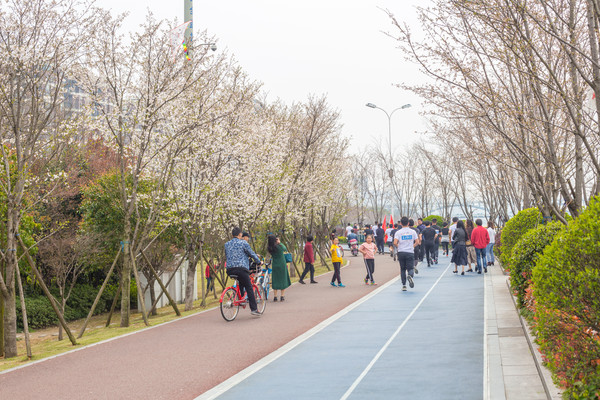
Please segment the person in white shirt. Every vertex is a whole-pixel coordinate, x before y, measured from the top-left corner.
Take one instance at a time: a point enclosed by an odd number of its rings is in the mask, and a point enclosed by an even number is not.
[[[393,243],[393,239],[394,239],[391,234],[391,233],[393,229],[393,225],[392,224],[388,224],[388,228],[385,230],[385,234],[386,238],[387,238],[386,243],[389,247],[391,247]]]
[[[490,241],[486,248],[487,261],[487,265],[488,267],[492,265],[494,265],[495,260],[494,257],[493,248],[494,248],[496,232],[494,228],[494,224],[492,221],[488,221],[487,224],[487,229],[490,239]]]
[[[452,239],[454,235],[454,233],[457,227],[458,217],[453,217],[452,222],[452,223],[449,228],[450,230],[450,236],[449,234],[450,239]]]
[[[346,228],[346,236],[348,236],[353,230],[353,229],[350,223],[348,223],[348,226]]]
[[[419,239],[417,233],[412,229],[408,227],[409,220],[408,217],[402,217],[400,223],[401,221],[402,228],[395,233],[394,240],[394,244],[396,248],[398,260],[400,265],[401,272],[402,288],[403,292],[407,290],[406,285],[407,280],[410,287],[413,288],[414,284],[413,278],[414,274],[414,249],[416,245],[419,245]]]

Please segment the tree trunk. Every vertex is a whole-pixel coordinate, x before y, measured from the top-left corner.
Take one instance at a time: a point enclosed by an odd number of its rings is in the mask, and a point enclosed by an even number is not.
[[[4,298],[1,294],[0,297],[0,357],[4,356],[4,317],[5,313],[4,304]],[[1,265],[0,263],[0,274],[1,274],[4,281],[6,281],[5,266],[3,262]]]
[[[156,299],[156,295],[154,285],[155,280],[153,278],[152,280],[148,280],[150,295],[151,304],[155,304],[154,303]],[[150,310],[150,314],[156,317],[157,313],[156,307],[154,307]]]
[[[198,262],[198,257],[194,247],[192,249],[188,262],[189,260],[186,276],[185,299],[185,311],[192,310],[193,306],[194,290],[194,280]],[[203,299],[204,297],[204,286],[203,288]]]
[[[64,340],[63,339],[63,329],[61,324],[59,324],[58,339],[60,341]],[[61,304],[61,311],[64,316],[65,312],[66,301],[63,297]]]
[[[201,267],[200,271],[201,277],[201,299],[202,297],[201,303],[201,307],[205,307],[206,306],[206,302],[207,290],[205,282],[205,269]],[[199,249],[199,255],[198,260],[202,260],[203,258],[203,250],[204,234],[203,232],[202,237],[202,238]]]
[[[20,275],[20,271],[16,271],[17,283],[18,283],[19,293],[24,330],[24,334],[25,338],[27,355],[30,360],[32,358],[32,354],[30,338],[29,332],[27,312],[26,307],[24,294],[22,282]]]
[[[123,256],[123,266],[121,276],[121,318],[120,327],[128,327],[130,323],[130,296],[131,274],[131,261],[129,237],[130,231],[129,223],[126,223],[126,227],[124,237],[122,244]]]
[[[6,255],[7,259],[6,272],[6,279],[5,281],[8,293],[8,296],[4,298],[5,309],[4,320],[4,348],[5,358],[9,358],[17,356],[17,350],[16,333],[17,329],[15,287],[15,273],[17,269],[16,249],[17,245],[15,235],[18,228],[18,211],[16,211],[9,201],[7,213],[7,250]]]

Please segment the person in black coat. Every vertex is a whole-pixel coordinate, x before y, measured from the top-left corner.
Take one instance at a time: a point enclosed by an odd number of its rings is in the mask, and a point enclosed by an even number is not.
[[[384,254],[384,247],[385,231],[380,224],[376,229],[376,241],[377,249],[379,254]]]

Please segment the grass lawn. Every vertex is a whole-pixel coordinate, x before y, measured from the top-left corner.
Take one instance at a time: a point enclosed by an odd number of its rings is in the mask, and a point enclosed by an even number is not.
[[[117,309],[112,318],[112,324],[108,327],[104,327],[109,314],[101,314],[92,317],[82,338],[77,340],[78,345],[73,346],[64,332],[64,340],[58,341],[57,335],[59,329],[55,326],[30,332],[32,350],[33,356],[31,360],[27,358],[25,342],[23,333],[18,334],[17,348],[19,356],[8,359],[0,358],[0,371],[24,365],[32,361],[40,360],[48,357],[63,353],[105,340],[146,328],[141,313],[132,312],[130,316],[130,326],[125,328],[120,327],[120,315]],[[224,288],[215,280],[215,293],[208,293],[205,307],[200,306],[201,300],[195,301],[193,309],[186,312],[182,303],[177,306],[183,316],[192,315],[218,306],[220,294]],[[157,309],[157,316],[149,316],[150,325],[155,326],[178,318],[171,306]],[[84,321],[83,319],[69,322],[68,324],[72,332],[76,337]],[[320,263],[315,263],[315,277],[328,272],[327,268]],[[198,286],[201,291],[201,278],[200,273],[204,273],[204,268],[198,268]],[[291,277],[292,282],[298,281],[298,277]]]

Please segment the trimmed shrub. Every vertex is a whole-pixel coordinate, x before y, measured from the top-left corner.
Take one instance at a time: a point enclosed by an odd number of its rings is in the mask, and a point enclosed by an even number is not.
[[[510,263],[512,254],[512,249],[522,236],[528,231],[536,227],[542,223],[542,216],[537,208],[530,208],[519,212],[507,222],[502,231],[502,241],[500,251],[500,260],[505,268],[511,268]]]
[[[434,218],[437,219],[437,222],[439,226],[442,226],[442,224],[445,220],[444,218],[438,215],[430,215],[425,218],[424,217],[424,221],[432,221]]]
[[[542,254],[546,246],[550,245],[556,234],[565,228],[564,224],[557,222],[551,222],[546,225],[540,225],[524,234],[512,249],[510,263],[510,279],[512,288],[517,291],[518,305],[522,308],[524,304],[525,296],[525,292],[531,279],[532,271],[538,259]]]
[[[557,234],[551,245],[547,247],[533,270],[536,330],[541,350],[545,353],[548,367],[556,374],[557,381],[567,389],[566,396],[573,398],[590,398],[584,394],[592,390],[595,396],[600,378],[600,291],[600,222],[600,199],[596,197],[582,214],[564,230]]]

